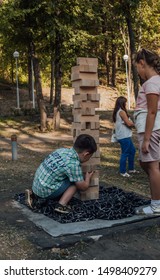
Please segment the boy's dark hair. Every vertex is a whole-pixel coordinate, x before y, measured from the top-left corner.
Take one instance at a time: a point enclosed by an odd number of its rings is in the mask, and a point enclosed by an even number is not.
[[[76,139],[74,144],[73,147],[78,153],[83,152],[85,150],[86,150],[91,154],[93,154],[97,149],[97,145],[94,138],[90,135],[86,134],[83,134],[79,135]]]

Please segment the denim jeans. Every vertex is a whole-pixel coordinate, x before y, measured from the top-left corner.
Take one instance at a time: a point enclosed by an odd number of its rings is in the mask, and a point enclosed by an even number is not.
[[[121,150],[120,165],[120,173],[124,173],[126,172],[126,168],[127,162],[128,160],[128,170],[134,170],[134,159],[136,151],[135,147],[134,146],[131,138],[129,137],[130,138],[125,138],[117,141],[119,142],[121,146]]]
[[[62,195],[70,186],[74,184],[72,181],[72,183],[68,180],[70,179],[67,179],[63,181],[61,187],[55,191],[50,195],[46,198],[49,199],[53,199],[58,197]]]

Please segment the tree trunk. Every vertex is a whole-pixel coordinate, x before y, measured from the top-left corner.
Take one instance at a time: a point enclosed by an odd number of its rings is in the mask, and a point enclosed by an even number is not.
[[[110,82],[110,67],[109,54],[107,50],[106,55],[105,64],[106,68],[106,72],[107,86],[109,86]]]
[[[53,123],[53,128],[54,130],[58,130],[60,127],[60,112],[58,108],[56,107],[54,107]]]
[[[54,89],[54,79],[55,65],[53,56],[51,54],[51,80],[50,95],[50,104],[53,105],[53,101]]]
[[[47,115],[46,108],[44,102],[44,101],[45,100],[41,99],[36,100],[38,101],[38,104],[40,112],[40,129],[42,132],[46,132],[45,131],[47,127]]]
[[[31,61],[31,56],[29,53],[28,60],[28,86],[29,96],[29,100],[32,101],[32,76]]]
[[[56,34],[55,51],[55,92],[54,109],[54,115],[55,113],[54,119],[57,118],[56,122],[55,120],[54,122],[55,126],[54,129],[59,129],[60,127],[60,114],[61,96],[61,88],[62,80],[61,82],[62,77],[61,62],[61,37],[59,32],[57,30]]]
[[[13,67],[14,69],[13,58],[11,61],[11,77],[12,85],[14,82],[14,74]],[[3,74],[3,78],[4,80],[4,76]],[[4,75],[4,70],[3,73]]]
[[[35,47],[32,41],[30,45],[30,50],[31,58],[33,62],[33,66],[35,82],[35,87],[37,99],[37,101],[40,113],[40,128],[43,133],[46,130],[47,126],[47,113],[45,105],[42,91],[42,87],[40,71],[39,61],[37,57],[35,55]]]
[[[116,85],[116,81],[115,83],[116,77],[116,45],[114,44],[112,44],[112,70],[111,83],[114,88]]]
[[[136,68],[134,64],[135,45],[135,41],[134,32],[132,26],[131,14],[129,12],[126,17],[126,19],[128,30],[130,41],[131,58],[131,64],[133,76],[134,88],[134,92],[135,98],[137,97],[138,93],[138,83],[139,79],[138,74]]]
[[[35,86],[37,98],[37,101],[40,112],[40,128],[43,133],[46,129],[47,115],[47,114],[45,105],[42,91],[41,78],[40,74],[40,70],[38,58],[34,57],[33,58],[33,63],[35,79]]]

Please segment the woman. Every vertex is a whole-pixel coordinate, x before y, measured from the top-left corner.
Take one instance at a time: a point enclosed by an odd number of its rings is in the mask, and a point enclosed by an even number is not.
[[[159,55],[146,49],[142,49],[136,54],[135,61],[138,73],[143,81],[143,83],[139,90],[138,96],[136,102],[136,106],[134,115],[135,119],[135,123],[137,131],[139,146],[139,154],[140,164],[142,168],[147,174],[149,178],[150,183],[151,199],[151,204],[136,211],[137,214],[150,215],[160,215],[160,168],[159,164],[160,160],[160,100],[160,59]]]
[[[134,161],[135,153],[136,151],[132,141],[132,132],[131,128],[134,127],[134,123],[130,120],[126,107],[127,100],[125,97],[121,96],[119,97],[118,97],[116,101],[115,106],[113,113],[113,121],[115,124],[115,131],[116,137],[121,146],[120,168],[120,174],[124,177],[130,177],[130,173],[136,173],[136,171],[134,168]],[[127,159],[128,161],[128,174],[126,171]]]

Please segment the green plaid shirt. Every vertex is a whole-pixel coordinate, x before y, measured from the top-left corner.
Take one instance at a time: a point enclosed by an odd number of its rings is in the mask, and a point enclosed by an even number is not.
[[[67,179],[71,182],[75,182],[82,181],[84,180],[80,161],[77,153],[73,148],[67,149],[69,148],[62,148],[55,151],[49,155],[47,157],[40,165],[35,174],[32,189],[35,194],[43,198],[47,197],[52,194],[59,188],[60,188],[63,182]]]

